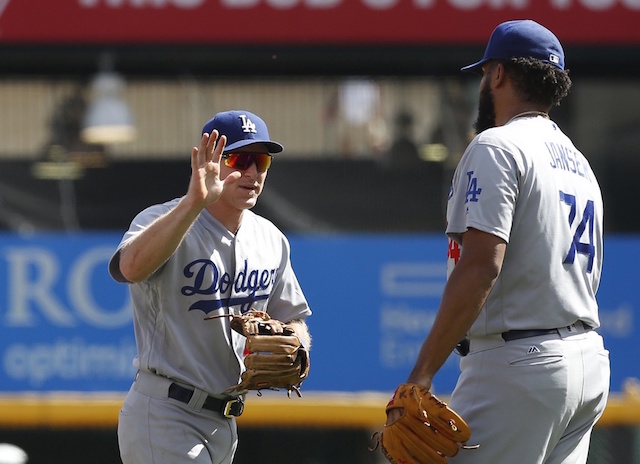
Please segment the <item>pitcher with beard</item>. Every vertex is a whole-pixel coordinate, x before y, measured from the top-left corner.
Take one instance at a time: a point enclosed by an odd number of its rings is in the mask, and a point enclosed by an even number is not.
[[[460,160],[453,177],[447,207],[448,277],[435,322],[406,381],[430,389],[434,376],[456,347],[460,355],[461,372],[449,404],[471,427],[471,443],[481,445],[472,451],[462,450],[447,462],[483,464],[535,464],[586,463],[591,432],[604,410],[608,398],[610,372],[609,355],[597,330],[600,325],[596,295],[600,281],[603,251],[603,202],[598,182],[586,158],[548,114],[568,94],[571,84],[562,47],[554,33],[530,19],[504,22],[494,29],[482,60],[461,69],[480,74],[479,108],[475,126],[477,133]],[[386,424],[394,423],[402,411],[390,410]]]

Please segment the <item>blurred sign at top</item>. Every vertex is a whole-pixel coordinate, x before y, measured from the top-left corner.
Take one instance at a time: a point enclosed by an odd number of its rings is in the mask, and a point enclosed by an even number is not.
[[[123,44],[140,43],[245,44],[286,43],[299,45],[330,44],[485,44],[491,31],[500,22],[512,19],[534,19],[554,31],[563,44],[640,44],[640,0],[61,0],[53,1],[31,0],[0,0],[0,43],[99,43]]]

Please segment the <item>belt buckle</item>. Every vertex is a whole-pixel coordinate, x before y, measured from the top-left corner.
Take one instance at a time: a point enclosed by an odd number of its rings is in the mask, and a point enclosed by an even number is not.
[[[226,402],[223,409],[223,415],[227,418],[236,417],[240,416],[243,412],[244,408],[244,404],[240,398],[237,398]]]

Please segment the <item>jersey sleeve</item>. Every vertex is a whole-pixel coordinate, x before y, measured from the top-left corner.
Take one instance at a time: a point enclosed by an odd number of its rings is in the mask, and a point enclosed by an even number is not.
[[[109,261],[108,268],[111,277],[116,281],[122,283],[129,283],[120,271],[119,263],[120,255],[120,250],[131,240],[140,234],[150,224],[156,219],[171,209],[165,205],[154,205],[137,214],[132,221],[129,228],[122,238],[116,250]]]
[[[495,235],[509,243],[512,222],[519,191],[520,170],[512,154],[506,149],[476,139],[469,147],[463,156],[454,174],[448,201],[446,234],[459,244],[463,233],[472,228]]]

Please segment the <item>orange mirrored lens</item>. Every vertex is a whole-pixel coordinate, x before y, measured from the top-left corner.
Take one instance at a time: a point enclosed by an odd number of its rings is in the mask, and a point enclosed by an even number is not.
[[[254,162],[258,172],[264,172],[270,167],[271,161],[271,154],[253,153],[229,153],[223,155],[225,165],[233,169],[244,170],[249,168]]]

